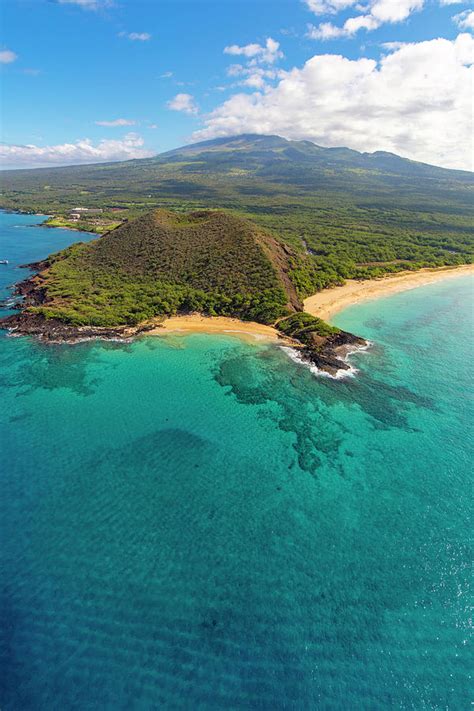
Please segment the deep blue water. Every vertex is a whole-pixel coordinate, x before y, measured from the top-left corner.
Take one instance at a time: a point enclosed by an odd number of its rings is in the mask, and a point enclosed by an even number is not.
[[[0,337],[0,437],[3,463],[0,520],[2,571],[1,709],[16,709],[431,709],[468,709],[470,702],[469,612],[472,431],[472,280],[464,276],[346,310],[334,322],[374,341],[372,351],[353,358],[360,371],[355,378],[339,381],[316,377],[275,346],[212,336],[142,338],[131,344],[99,343],[48,346],[26,338]],[[84,235],[27,226],[39,218],[0,214],[0,256],[18,263],[34,260]],[[18,279],[19,271],[11,268],[6,284]]]

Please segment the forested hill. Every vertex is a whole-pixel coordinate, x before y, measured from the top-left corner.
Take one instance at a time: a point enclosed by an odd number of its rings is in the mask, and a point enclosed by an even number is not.
[[[103,208],[104,216],[113,221],[136,217],[155,207],[184,211],[212,208],[226,210],[252,219],[291,247],[302,259],[294,278],[302,296],[350,277],[369,277],[399,270],[471,262],[473,253],[474,175],[468,172],[447,170],[407,160],[394,155],[380,152],[369,154],[342,148],[323,148],[307,141],[288,141],[277,136],[242,135],[195,144],[151,158],[120,163],[62,168],[2,172],[0,207],[63,215],[76,206]]]
[[[93,242],[75,244],[52,256],[39,265],[39,273],[28,281],[25,317],[36,314],[47,320],[54,319],[69,325],[110,327],[139,324],[155,317],[195,311],[211,315],[228,315],[269,324],[302,307],[289,275],[291,268],[291,253],[261,229],[244,220],[221,212],[204,211],[182,215],[163,210],[158,210],[126,223]]]
[[[168,316],[193,312],[214,316],[229,316],[276,326],[299,349],[303,358],[332,374],[349,367],[343,358],[348,347],[367,345],[364,340],[334,327],[304,312],[294,283],[295,255],[290,248],[247,220],[218,211],[201,211],[184,214],[163,210],[156,210],[116,228],[100,238],[86,243],[77,243],[35,265],[29,265],[38,272],[17,285],[17,293],[24,297],[18,313],[5,318],[1,325],[19,334],[37,335],[46,340],[60,341],[97,337],[128,337],[155,327]],[[310,261],[310,255],[301,258]]]

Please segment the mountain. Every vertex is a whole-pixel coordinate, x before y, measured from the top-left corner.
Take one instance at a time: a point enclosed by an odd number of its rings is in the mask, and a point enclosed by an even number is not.
[[[4,172],[0,175],[2,184],[1,207],[66,216],[76,206],[102,209],[104,218],[116,221],[137,217],[152,209],[163,208],[179,211],[219,209],[250,219],[275,236],[297,255],[294,278],[300,298],[348,278],[376,277],[388,272],[471,262],[473,256],[474,178],[472,173],[448,170],[404,159],[384,152],[362,153],[345,148],[323,148],[308,141],[289,141],[277,136],[241,135],[193,144],[146,159],[107,164]]]
[[[279,176],[282,180],[286,173],[289,180],[295,180],[295,167],[305,168],[304,181],[312,174],[316,176],[321,170],[328,169],[343,171],[350,171],[356,169],[372,172],[388,173],[400,176],[413,176],[473,183],[473,175],[466,171],[449,170],[402,158],[394,154],[386,152],[363,153],[343,147],[331,148],[324,148],[309,141],[290,141],[275,135],[244,134],[239,136],[220,138],[189,145],[164,153],[154,159],[163,163],[187,161],[195,168],[207,169],[220,172],[237,168],[251,170],[257,175],[266,175],[268,170],[272,171],[272,177]]]

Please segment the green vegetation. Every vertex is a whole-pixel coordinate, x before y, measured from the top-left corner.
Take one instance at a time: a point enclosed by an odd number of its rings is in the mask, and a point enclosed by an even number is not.
[[[319,341],[322,345],[325,339],[341,332],[338,328],[331,326],[322,320],[307,313],[303,312],[298,312],[278,322],[278,329],[284,334],[312,348],[317,347]]]
[[[156,208],[166,208],[182,212],[212,208],[250,219],[290,247],[289,275],[301,298],[349,278],[370,278],[402,270],[470,263],[473,256],[474,178],[471,173],[447,170],[409,161],[387,153],[362,154],[344,148],[324,149],[306,141],[290,142],[276,136],[247,135],[211,141],[186,147],[148,159],[99,165],[3,172],[0,204],[6,208],[65,215],[78,204],[102,209],[104,219],[134,218]]]
[[[103,234],[119,226],[121,222],[114,222],[102,220],[87,221],[87,220],[74,221],[60,216],[49,217],[44,224],[48,227],[57,227],[71,229],[99,234]]]
[[[197,311],[211,315],[226,315],[271,324],[299,303],[283,270],[289,268],[287,255],[273,238],[247,221],[219,212],[201,212],[182,216],[162,210],[153,212],[121,226],[96,241],[76,244],[50,257],[46,268],[39,276],[46,298],[41,305],[29,307],[28,311],[39,313],[48,319],[55,318],[71,325],[115,326],[125,324],[134,325],[158,316]]]

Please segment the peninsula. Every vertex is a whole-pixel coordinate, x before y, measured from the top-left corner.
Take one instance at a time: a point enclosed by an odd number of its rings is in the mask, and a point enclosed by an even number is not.
[[[16,292],[24,297],[19,313],[3,319],[3,326],[18,334],[32,334],[51,341],[71,341],[92,337],[125,338],[157,329],[167,318],[181,314],[201,314],[212,317],[221,316],[274,327],[280,336],[300,350],[302,358],[331,373],[348,368],[344,358],[349,349],[366,344],[363,339],[335,328],[318,318],[304,312],[300,294],[294,279],[301,257],[271,234],[249,221],[221,211],[199,211],[186,214],[158,209],[122,225],[96,240],[86,243],[77,243],[37,264],[29,265],[36,273],[16,286]]]

